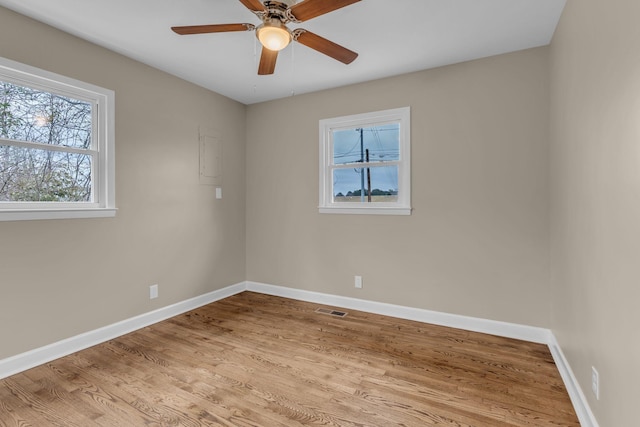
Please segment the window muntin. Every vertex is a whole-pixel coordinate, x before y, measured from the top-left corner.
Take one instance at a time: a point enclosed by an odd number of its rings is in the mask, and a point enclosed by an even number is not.
[[[319,208],[321,213],[367,213],[390,214],[410,214],[410,112],[409,107],[324,120],[320,120],[320,203]]]
[[[115,215],[114,169],[114,95],[112,91],[4,59],[0,57],[0,220],[97,217]]]

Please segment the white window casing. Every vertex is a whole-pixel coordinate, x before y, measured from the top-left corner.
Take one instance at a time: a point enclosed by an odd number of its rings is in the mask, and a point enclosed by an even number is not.
[[[115,216],[116,211],[115,202],[115,95],[113,91],[0,57],[0,80],[13,84],[82,101],[91,105],[91,143],[89,148],[76,148],[63,145],[52,145],[4,138],[0,134],[0,146],[5,146],[86,155],[91,157],[91,200],[78,202],[42,201],[0,201],[0,221],[51,219],[109,217]]]
[[[393,109],[319,120],[319,213],[360,214],[411,215],[410,128],[410,107]],[[361,186],[358,197],[345,197],[341,192],[336,195],[337,187],[336,180],[339,173],[347,174],[349,170],[359,171],[361,179],[365,170],[369,173],[377,169],[381,172],[384,167],[397,172],[397,181],[396,195],[370,202],[364,200],[365,186]],[[381,157],[376,161],[366,161],[363,156],[363,129],[377,133],[376,129],[392,126],[397,134],[396,150],[389,161]],[[337,144],[336,135],[345,134],[349,135],[349,131],[360,131],[360,149],[354,144],[350,161],[336,162],[336,158],[341,157],[333,151]],[[361,159],[353,160],[353,156],[358,157],[358,151]],[[367,193],[371,196],[371,184]],[[381,152],[383,145],[378,141]],[[395,181],[396,175],[394,171],[393,180]]]

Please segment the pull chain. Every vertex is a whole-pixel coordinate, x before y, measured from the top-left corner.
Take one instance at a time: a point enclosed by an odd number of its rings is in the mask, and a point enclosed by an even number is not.
[[[295,70],[295,42],[292,42],[291,45],[291,92],[290,96],[295,96],[295,77],[296,79]]]

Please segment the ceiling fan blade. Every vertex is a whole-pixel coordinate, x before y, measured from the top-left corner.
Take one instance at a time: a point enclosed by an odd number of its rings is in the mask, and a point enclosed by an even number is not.
[[[315,50],[333,58],[345,64],[349,64],[357,58],[358,54],[348,49],[309,31],[300,29],[296,29],[294,33],[295,40],[304,45]]]
[[[260,0],[240,0],[240,1],[245,7],[254,12],[259,11],[266,11],[266,9],[263,4]]]
[[[174,32],[181,35],[185,35],[209,33],[223,32],[242,31],[249,31],[255,29],[255,26],[251,24],[242,23],[240,24],[218,24],[206,25],[184,26],[176,26],[171,28]]]
[[[260,60],[258,71],[258,75],[266,75],[273,74],[275,70],[275,67],[278,54],[278,51],[273,51],[263,47]]]
[[[291,7],[290,10],[297,20],[301,22],[314,18],[360,1],[361,0],[304,0],[304,1],[296,4]]]

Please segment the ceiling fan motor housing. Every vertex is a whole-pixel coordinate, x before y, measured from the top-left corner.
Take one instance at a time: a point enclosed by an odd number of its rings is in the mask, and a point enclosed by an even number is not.
[[[289,22],[300,22],[291,12],[290,7],[297,2],[290,0],[285,0],[279,1],[271,0],[267,0],[263,2],[265,9],[264,13],[261,11],[255,12],[264,22],[267,18],[272,20],[276,19],[285,24]]]
[[[279,3],[284,4],[284,7],[287,8],[292,6],[299,2],[296,0],[280,0],[278,1],[264,0],[263,3],[267,9],[269,8],[268,3]]]

